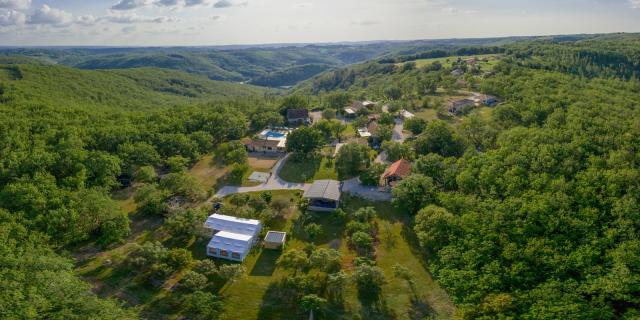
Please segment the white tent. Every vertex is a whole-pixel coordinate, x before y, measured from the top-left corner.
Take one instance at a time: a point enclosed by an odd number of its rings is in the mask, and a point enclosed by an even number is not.
[[[205,228],[212,230],[214,234],[207,246],[207,255],[219,258],[238,261],[243,261],[257,239],[262,227],[260,220],[246,219],[217,214],[210,215],[205,223]]]

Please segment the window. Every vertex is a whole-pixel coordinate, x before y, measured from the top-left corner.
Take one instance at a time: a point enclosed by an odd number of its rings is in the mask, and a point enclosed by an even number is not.
[[[228,257],[228,251],[224,250],[220,250],[220,251],[219,255],[224,257]]]
[[[208,250],[209,254],[214,255],[216,255],[217,251],[217,249],[215,248],[208,248]]]
[[[231,257],[235,259],[240,259],[240,254],[236,252],[232,252]]]

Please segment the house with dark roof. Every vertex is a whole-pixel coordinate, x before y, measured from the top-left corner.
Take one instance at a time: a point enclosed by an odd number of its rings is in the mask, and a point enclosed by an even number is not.
[[[449,102],[448,111],[450,115],[459,115],[467,111],[472,108],[476,105],[476,102],[470,99],[460,99],[462,100],[457,100]]]
[[[499,102],[497,98],[493,96],[489,95],[479,95],[475,97],[474,98],[474,99],[479,105],[492,106],[496,105]]]
[[[362,102],[358,101],[354,101],[349,107],[344,108],[344,113],[346,117],[350,117],[353,118],[357,116],[358,111],[365,107],[364,106]]]
[[[389,166],[385,171],[381,177],[380,184],[383,187],[394,187],[397,183],[403,179],[411,173],[412,166],[410,162],[404,159],[400,159]]]
[[[310,122],[309,114],[309,110],[307,109],[288,109],[287,112],[287,120],[289,124],[309,124]]]
[[[308,199],[309,203],[308,210],[322,212],[335,211],[339,206],[340,199],[341,197],[340,182],[333,180],[317,180],[303,193],[303,198]]]

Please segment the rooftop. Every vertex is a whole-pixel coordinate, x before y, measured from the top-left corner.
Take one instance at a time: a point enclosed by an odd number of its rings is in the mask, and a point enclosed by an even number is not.
[[[245,224],[257,225],[261,224],[259,220],[251,219],[247,219],[230,216],[218,214],[213,214],[208,218],[211,219],[216,219],[233,222]]]
[[[402,159],[400,159],[389,166],[385,171],[383,175],[383,177],[393,176],[397,176],[404,177],[410,174],[412,166],[410,162],[406,160]]]
[[[265,241],[267,242],[276,243],[284,243],[286,236],[286,232],[272,231],[268,231],[265,237]]]
[[[309,117],[309,113],[308,109],[288,109],[287,112],[287,118],[290,119],[296,119],[307,118]]]
[[[324,199],[336,201],[339,201],[340,197],[340,182],[333,180],[316,180],[303,195],[304,198],[315,199]]]
[[[241,234],[225,231],[220,231],[215,234],[213,238],[221,238],[233,240],[242,241],[248,241],[252,239],[252,236],[248,235]]]
[[[279,146],[280,142],[279,140],[266,140],[255,139],[244,142],[245,145],[255,147],[270,147],[274,148]]]

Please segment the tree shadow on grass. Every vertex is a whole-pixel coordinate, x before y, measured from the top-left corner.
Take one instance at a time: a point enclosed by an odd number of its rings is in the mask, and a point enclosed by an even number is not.
[[[306,212],[297,219],[294,222],[292,229],[292,235],[296,238],[307,242],[311,242],[316,245],[322,245],[331,243],[338,239],[342,239],[345,231],[345,220],[331,212],[325,213]],[[304,229],[303,227],[312,223],[320,225],[322,232],[318,235],[311,239]]]
[[[263,276],[267,277],[272,276],[276,268],[276,263],[278,259],[281,255],[283,251],[277,250],[273,250],[265,249],[261,251],[261,252],[254,266],[250,272],[250,276]]]
[[[320,168],[322,158],[319,156],[314,157],[306,159],[294,159],[294,156],[287,159],[279,174],[280,178],[288,182],[296,183],[311,182],[316,173]]]
[[[281,281],[277,281],[271,283],[262,297],[262,303],[257,318],[261,320],[282,319],[296,319],[298,314],[302,311],[298,302],[299,298],[297,292],[291,288],[284,288]]]
[[[358,297],[362,306],[360,311],[360,315],[362,319],[396,319],[397,317],[389,307],[383,295],[378,294],[378,295],[363,293],[359,292]]]
[[[414,320],[433,319],[436,314],[434,309],[427,302],[417,298],[418,297],[411,297],[411,305],[408,311],[407,310],[409,319]]]

